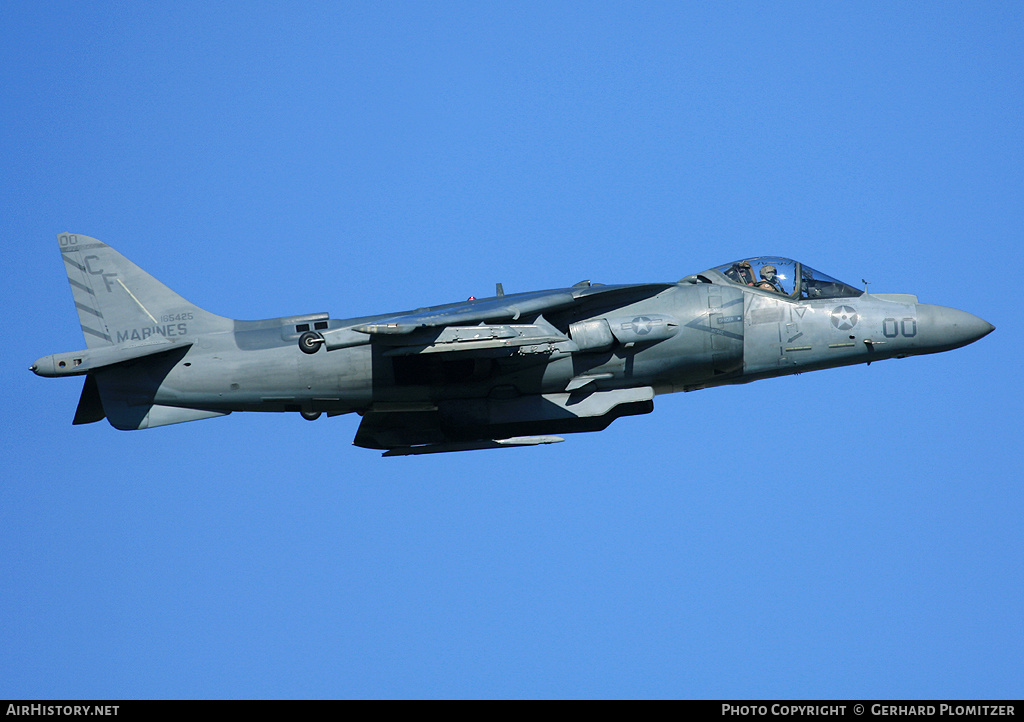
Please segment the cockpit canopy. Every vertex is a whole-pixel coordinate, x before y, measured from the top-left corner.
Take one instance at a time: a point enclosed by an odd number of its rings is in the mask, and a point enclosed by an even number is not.
[[[731,281],[743,285],[754,287],[795,299],[823,299],[856,297],[862,295],[862,291],[794,260],[780,257],[763,256],[750,258],[721,266],[714,269]]]

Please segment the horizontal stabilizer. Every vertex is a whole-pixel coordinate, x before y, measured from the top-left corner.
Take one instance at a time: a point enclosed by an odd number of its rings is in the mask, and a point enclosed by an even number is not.
[[[216,417],[226,415],[231,412],[222,412],[188,408],[182,408],[159,405],[134,406],[116,401],[104,403],[104,409],[111,425],[120,430],[136,430]]]
[[[155,402],[155,395],[160,383],[170,369],[178,363],[185,351],[153,355],[146,364],[130,364],[123,366],[101,368],[87,378],[94,379],[105,417],[113,427],[120,430],[133,430],[150,428],[225,415],[230,412],[191,407],[166,405]]]
[[[176,350],[183,352],[192,346],[194,342],[173,342],[163,339],[150,343],[132,346],[109,346],[51,355],[37,360],[30,368],[36,375],[47,377],[73,376],[87,374],[108,366]]]

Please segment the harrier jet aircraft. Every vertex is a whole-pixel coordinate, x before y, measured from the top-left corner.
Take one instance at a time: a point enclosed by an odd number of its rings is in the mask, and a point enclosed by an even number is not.
[[[57,238],[88,348],[41,358],[30,369],[42,377],[86,376],[74,425],[107,419],[117,430],[141,429],[247,411],[296,412],[308,420],[353,412],[363,417],[353,443],[393,456],[561,442],[557,434],[602,430],[619,417],[650,413],[655,395],[751,381],[819,369],[946,351],[974,342],[994,330],[991,324],[964,311],[921,303],[911,294],[868,294],[792,259],[756,256],[691,275],[675,283],[600,285],[585,281],[568,288],[505,295],[499,283],[494,297],[371,317],[336,319],[322,313],[244,322],[214,315],[188,302],[107,245],[84,235],[64,233]]]

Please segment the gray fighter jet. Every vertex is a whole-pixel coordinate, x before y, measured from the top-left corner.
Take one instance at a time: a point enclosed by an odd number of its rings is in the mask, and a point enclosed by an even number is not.
[[[42,357],[30,367],[38,376],[86,376],[74,425],[107,419],[118,430],[140,429],[225,415],[235,411],[297,412],[307,419],[357,412],[363,418],[353,443],[392,456],[561,442],[557,434],[602,430],[618,417],[650,413],[655,395],[751,381],[819,369],[950,350],[974,342],[994,330],[988,322],[960,310],[921,303],[911,294],[869,294],[790,259],[758,256],[689,276],[676,283],[601,285],[585,281],[568,288],[505,295],[499,283],[495,297],[372,317],[335,319],[324,313],[251,321],[234,320],[208,313],[182,298],[107,245],[87,236],[65,233],[57,237],[88,349]]]

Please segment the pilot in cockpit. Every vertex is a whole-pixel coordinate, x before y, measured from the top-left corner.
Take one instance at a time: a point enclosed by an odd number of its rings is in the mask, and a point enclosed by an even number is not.
[[[737,282],[746,285],[751,286],[755,286],[755,279],[750,261],[742,261],[733,264],[725,273],[728,277]]]
[[[776,268],[771,265],[766,265],[761,268],[760,273],[761,279],[757,282],[755,287],[766,290],[770,290],[785,295],[785,292],[778,281]]]

